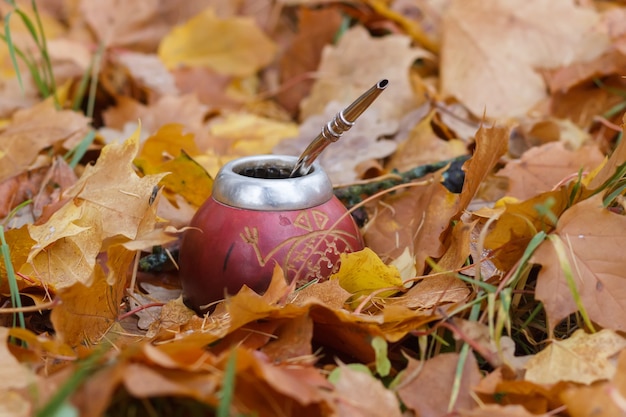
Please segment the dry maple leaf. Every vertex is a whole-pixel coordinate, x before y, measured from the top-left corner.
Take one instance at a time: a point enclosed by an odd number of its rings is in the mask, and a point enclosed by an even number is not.
[[[154,221],[146,230],[142,230],[144,216],[150,211],[152,193],[154,188],[165,174],[151,175],[140,178],[134,171],[132,162],[139,152],[139,129],[122,144],[111,144],[103,148],[96,164],[92,166],[88,166],[81,177],[73,187],[67,190],[63,197],[78,198],[95,207],[102,214],[103,239],[121,235],[129,239],[134,239],[142,232],[149,232],[154,226]]]
[[[626,263],[622,250],[626,244],[626,217],[611,212],[602,206],[602,195],[599,194],[573,206],[564,212],[557,222],[554,238],[563,249],[561,254],[557,252],[553,243],[548,240],[543,242],[535,252],[531,261],[542,266],[538,276],[535,296],[544,303],[550,327],[554,328],[564,318],[578,310],[572,291],[578,291],[582,304],[591,320],[603,327],[622,331],[626,331],[626,290],[624,274]],[[568,282],[562,267],[562,262],[566,263],[572,270],[572,282]]]
[[[415,59],[431,55],[424,50],[410,46],[411,38],[401,35],[390,35],[374,39],[362,26],[356,26],[346,32],[335,46],[326,46],[323,51],[321,63],[318,69],[319,75],[309,96],[301,102],[301,118],[305,119],[313,115],[323,113],[328,103],[335,100],[345,106],[381,79],[389,79],[389,85],[386,92],[379,97],[375,105],[379,112],[382,121],[397,121],[410,110],[418,106],[418,101],[413,93],[409,79],[409,70]]]
[[[608,36],[593,28],[599,21],[599,15],[592,9],[576,5],[572,0],[557,0],[546,2],[539,0],[513,0],[504,2],[497,0],[455,0],[444,15],[443,40],[441,51],[441,84],[443,93],[454,96],[466,105],[475,115],[480,116],[485,112],[491,117],[506,117],[522,115],[546,96],[545,82],[536,69],[556,67],[591,59],[601,54],[608,44]]]

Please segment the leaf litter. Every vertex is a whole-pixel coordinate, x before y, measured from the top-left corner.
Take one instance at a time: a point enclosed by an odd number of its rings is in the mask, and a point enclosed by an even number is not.
[[[1,415],[135,415],[179,411],[225,415],[393,415],[444,416],[618,415],[626,412],[625,271],[623,252],[626,178],[626,148],[621,129],[625,107],[623,4],[610,1],[406,1],[312,2],[230,1],[79,2],[61,7],[59,2],[43,0],[2,5],[3,16],[12,15],[0,53],[0,202],[3,261],[0,265]],[[258,294],[246,287],[216,304],[212,312],[201,317],[184,305],[176,265],[180,234],[210,192],[217,169],[239,156],[272,153],[299,154],[332,116],[380,78],[389,79],[389,89],[320,160],[335,185],[350,194],[366,245],[365,251],[342,255],[341,268],[328,280],[293,289],[277,267],[267,292]],[[462,169],[451,162],[389,186],[367,189],[376,182],[401,178],[415,168],[468,155]],[[37,88],[57,85],[54,93]],[[464,181],[448,185],[463,172]]]

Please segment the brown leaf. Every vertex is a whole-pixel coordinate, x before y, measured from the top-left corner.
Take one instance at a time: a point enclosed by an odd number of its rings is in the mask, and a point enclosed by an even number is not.
[[[572,282],[590,319],[603,327],[619,330],[626,330],[626,316],[622,313],[626,307],[626,297],[623,272],[626,266],[621,250],[626,244],[626,236],[622,232],[626,227],[626,218],[613,213],[602,207],[602,196],[599,194],[575,205],[563,213],[557,224],[554,238],[563,245],[565,259],[560,259],[551,241],[544,241],[535,252],[530,262],[543,265],[538,277],[535,297],[543,302],[551,329],[555,327],[559,321],[578,310],[560,261],[568,262],[572,272]]]
[[[389,35],[382,38],[374,38],[361,26],[355,26],[343,35],[336,46],[326,46],[322,53],[322,61],[317,71],[322,75],[315,83],[309,96],[301,102],[301,118],[305,119],[313,115],[322,113],[329,102],[336,101],[345,106],[381,79],[389,79],[389,86],[372,107],[378,109],[381,119],[387,121],[397,121],[412,108],[417,107],[418,103],[412,91],[408,76],[408,70],[416,58],[430,55],[426,51],[410,47],[411,39],[406,35]]]
[[[523,200],[531,198],[542,192],[550,191],[563,180],[574,175],[580,170],[587,171],[599,165],[603,160],[603,156],[596,145],[584,146],[575,151],[568,150],[562,142],[552,142],[541,146],[532,148],[523,154],[521,159],[509,162],[502,170],[498,171],[498,175],[509,178],[510,187],[507,195]]]
[[[412,411],[423,417],[435,417],[446,415],[454,385],[454,380],[460,355],[453,353],[440,354],[429,360],[422,362],[409,358],[409,363],[400,382],[398,394],[403,403]],[[470,353],[465,362],[458,397],[452,410],[471,409],[476,404],[471,394],[472,388],[480,381],[481,377],[474,356]]]
[[[528,200],[517,203],[504,203],[505,210],[499,217],[495,225],[489,232],[485,241],[485,248],[494,253],[493,261],[497,268],[504,271],[510,269],[521,257],[531,239],[540,231],[551,232],[556,225],[545,213],[540,213],[536,208],[549,206],[552,213],[558,217],[568,206],[571,191],[571,187],[562,187],[557,190],[540,194]]]
[[[199,133],[204,127],[204,119],[207,109],[198,99],[195,95],[189,94],[181,96],[164,96],[151,105],[146,106],[130,98],[123,96],[118,98],[118,104],[106,110],[103,115],[107,127],[121,130],[129,122],[136,122],[140,119],[144,131],[149,135],[154,134],[163,126],[167,124],[184,124],[186,132],[196,133],[196,138],[205,136]]]
[[[113,324],[118,316],[119,307],[124,290],[125,279],[112,286],[107,283],[107,277],[101,266],[97,265],[93,273],[92,284],[88,287],[78,281],[71,286],[60,290],[57,295],[61,299],[61,303],[52,310],[51,320],[59,338],[71,346],[77,346],[84,343],[90,344],[99,342],[101,338]],[[125,273],[135,253],[129,252],[127,257],[121,265],[113,269],[118,275]],[[126,278],[123,274],[120,278]]]
[[[298,9],[299,24],[297,33],[284,52],[279,60],[281,80],[284,85],[288,86],[286,90],[278,94],[277,99],[280,104],[292,113],[296,112],[301,101],[310,91],[313,84],[313,79],[304,78],[307,74],[316,70],[320,62],[322,49],[327,44],[331,43],[341,24],[341,12],[336,8],[313,9],[302,7]],[[294,84],[295,79],[299,81]]]
[[[0,391],[4,391],[8,392],[26,387],[35,382],[36,376],[27,366],[20,363],[13,355],[7,346],[9,334],[9,329],[4,327],[0,327]]]
[[[140,178],[133,169],[132,162],[139,151],[139,129],[122,144],[112,144],[104,147],[96,164],[91,166],[87,166],[82,176],[73,187],[66,191],[65,196],[81,199],[99,211],[102,217],[103,239],[119,235],[132,239],[136,238],[142,232],[149,232],[154,226],[154,222],[145,226],[149,230],[141,230],[145,222],[144,218],[151,210],[150,198],[154,188],[165,174],[147,176]]]
[[[398,194],[386,196],[378,205],[375,212],[364,231],[364,238],[367,245],[385,260],[397,258],[408,247],[415,257],[416,274],[421,276],[425,266],[426,257],[438,258],[443,255],[445,248],[441,240],[441,236],[448,227],[450,219],[458,210],[459,196],[449,192],[440,182],[442,174],[438,173],[433,177],[423,180],[419,186],[413,186]]]
[[[506,153],[508,144],[509,132],[508,128],[500,126],[493,126],[489,128],[481,126],[475,136],[476,148],[472,157],[464,164],[465,178],[459,204],[459,214],[467,208],[469,204],[476,194],[480,186],[485,179],[491,172],[501,157]]]
[[[419,121],[408,133],[408,137],[400,142],[396,151],[385,165],[386,170],[407,171],[417,166],[453,158],[465,154],[466,150],[464,143],[458,139],[444,140],[437,136],[433,130],[431,122],[436,113],[432,110],[428,115]]]
[[[27,169],[42,150],[62,142],[69,148],[77,144],[87,133],[89,120],[78,113],[67,110],[56,110],[49,99],[28,109],[18,111],[13,117],[12,122],[0,135],[0,180],[4,180]]]
[[[516,0],[503,3],[496,0],[484,1],[480,0],[466,1],[453,1],[444,18],[444,32],[441,55],[441,79],[443,93],[455,96],[478,117],[485,112],[492,117],[520,116],[546,96],[546,87],[541,75],[535,72],[535,68],[550,68],[590,59],[602,53],[608,43],[608,36],[593,28],[599,21],[599,16],[593,9],[580,7],[569,0],[557,0],[547,4],[539,0]],[[484,23],[488,15],[489,25]],[[555,16],[560,16],[557,22]]]
[[[458,303],[467,299],[471,292],[465,283],[453,275],[436,275],[426,277],[403,295],[389,299],[387,303],[401,305],[411,309],[428,309],[448,303]]]
[[[382,416],[401,417],[398,400],[394,394],[383,386],[382,383],[369,374],[354,370],[341,364],[340,368],[340,376],[338,380],[335,384],[335,401],[339,416],[372,417]]]
[[[85,20],[95,33],[98,40],[106,46],[131,47],[143,52],[154,52],[158,44],[171,26],[182,22],[199,12],[213,3],[213,0],[202,0],[184,4],[171,0],[155,2],[148,2],[130,3],[119,0],[106,5],[102,3],[83,0],[80,4],[80,9]]]

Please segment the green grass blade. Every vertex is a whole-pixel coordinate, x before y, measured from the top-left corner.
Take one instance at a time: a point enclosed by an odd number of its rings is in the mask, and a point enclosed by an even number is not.
[[[17,8],[13,11],[19,16],[26,27],[29,33],[35,42],[38,48],[41,48],[39,36],[35,27],[35,26],[28,16],[21,9]]]
[[[100,43],[99,47],[95,54],[93,64],[89,92],[86,115],[90,118],[93,118],[98,81],[100,70],[100,62],[105,49],[103,43]]]
[[[35,17],[38,29],[41,36],[41,43],[39,46],[40,52],[42,56],[44,64],[44,74],[47,74],[49,88],[53,97],[54,102],[56,107],[60,109],[60,104],[56,95],[56,83],[53,72],[51,60],[48,52],[47,45],[47,40],[45,34],[44,29],[38,9],[35,0],[31,0],[31,2]]]
[[[8,47],[9,53],[10,58],[13,66],[16,72],[17,79],[22,92],[24,93],[24,88],[22,78],[19,69],[16,56],[16,51],[15,46],[12,39],[10,27],[10,19],[12,15],[12,11],[9,11],[4,19],[5,31],[4,36]]]
[[[606,208],[620,195],[623,193],[626,188],[626,183],[622,183],[613,191],[609,194],[603,199],[603,207]]]
[[[388,357],[388,346],[386,340],[379,336],[377,336],[372,339],[371,345],[375,353],[375,360],[376,372],[382,377],[388,376],[391,370],[391,363]]]
[[[0,248],[5,266],[9,287],[11,294],[11,299],[13,306],[20,308],[22,307],[17,280],[13,265],[10,256],[10,249],[6,241],[4,231],[4,227],[0,224],[0,241],[1,243]],[[17,320],[21,328],[25,328],[25,320],[23,312],[19,312],[14,318],[14,326]]]
[[[515,286],[517,281],[521,275],[523,269],[528,262],[530,258],[539,245],[546,239],[547,235],[544,231],[540,231],[534,236],[528,244],[519,262],[515,271],[512,276],[511,281],[513,287]]]
[[[220,391],[220,398],[216,415],[218,417],[229,417],[232,402],[234,394],[235,386],[236,367],[237,359],[237,353],[236,349],[233,349],[228,359],[225,370],[224,376],[222,382],[222,388]]]
[[[44,407],[38,410],[35,415],[37,417],[48,417],[65,415],[61,413],[67,412],[69,404],[68,401],[70,397],[90,375],[94,372],[101,357],[106,353],[107,349],[101,345],[93,354],[78,363],[76,370],[56,392]]]
[[[68,165],[73,169],[75,168],[83,157],[89,147],[93,142],[95,138],[96,133],[94,130],[90,130],[87,134],[76,147],[69,151],[64,155],[64,159],[68,159],[71,155],[72,158]]]

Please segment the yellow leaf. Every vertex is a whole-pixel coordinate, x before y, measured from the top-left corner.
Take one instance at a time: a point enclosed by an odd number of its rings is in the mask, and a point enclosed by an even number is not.
[[[212,188],[213,180],[208,174],[204,168],[183,151],[178,157],[164,164],[160,167],[163,172],[169,172],[170,174],[163,178],[160,183],[169,191],[179,194],[183,197],[192,205],[199,206],[210,196]]]
[[[87,204],[76,205],[72,200],[53,214],[47,222],[41,225],[32,225],[28,227],[31,238],[37,242],[32,248],[27,260],[28,264],[23,265],[20,271],[26,275],[34,277],[53,290],[69,287],[78,282],[84,285],[91,285],[93,269],[102,243],[102,227],[101,216],[96,208]]]
[[[587,334],[582,330],[578,330],[568,339],[553,342],[543,350],[531,358],[526,365],[525,380],[540,384],[552,384],[562,381],[569,381],[584,384],[589,384],[601,380],[610,379],[615,375],[616,369],[615,363],[611,358],[616,357],[626,346],[626,339],[608,328],[594,334]]]
[[[272,149],[280,142],[285,139],[298,136],[298,128],[296,124],[281,122],[247,113],[229,114],[221,123],[217,123],[211,126],[211,134],[220,138],[229,139],[234,142],[232,148],[234,153],[246,155],[266,154],[271,153]]]
[[[135,165],[146,175],[150,174],[169,173],[158,184],[171,194],[166,195],[172,203],[177,204],[171,193],[176,193],[182,196],[191,204],[199,207],[209,196],[212,189],[213,179],[199,163],[190,156],[199,154],[199,150],[195,144],[193,134],[182,134],[183,126],[178,124],[168,124],[159,129],[155,135],[147,139],[139,156],[134,161]]]
[[[226,19],[221,19],[217,17],[212,9],[207,9],[180,26],[176,27],[162,39],[158,52],[159,56],[169,70],[183,64],[192,67],[208,67],[222,74],[244,77],[255,73],[261,68],[271,62],[276,52],[276,46],[259,28],[253,19],[237,17]]]
[[[182,149],[189,155],[194,156],[200,153],[194,140],[194,135],[191,133],[183,134],[183,125],[172,123],[163,126],[152,136],[145,141],[140,153],[134,162],[141,167],[144,174],[152,174],[156,172],[164,172],[162,171],[150,171],[150,168],[155,167],[180,154]]]
[[[403,285],[399,270],[394,266],[385,265],[379,257],[370,248],[366,248],[360,251],[341,255],[341,265],[339,271],[331,277],[334,279],[338,279],[340,286],[350,293],[362,295],[368,294],[380,289],[395,287],[399,287]]]
[[[103,239],[120,235],[133,240],[142,233],[150,231],[156,219],[156,213],[152,218],[152,222],[144,217],[150,213],[153,189],[165,174],[147,175],[141,178],[135,173],[132,163],[139,151],[139,137],[140,127],[122,144],[113,143],[104,147],[95,165],[87,167],[78,182],[64,194],[66,197],[82,199],[100,211],[102,217]]]

